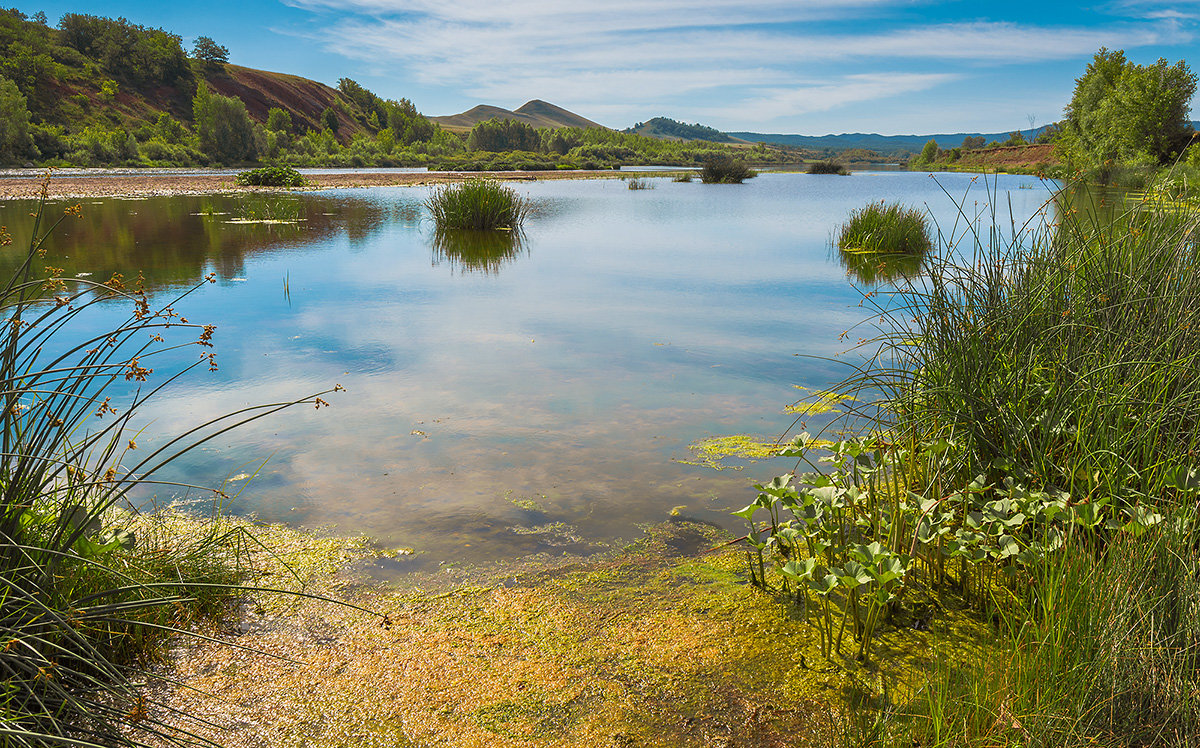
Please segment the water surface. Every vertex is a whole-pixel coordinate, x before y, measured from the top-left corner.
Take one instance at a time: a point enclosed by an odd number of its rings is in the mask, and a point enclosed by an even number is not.
[[[930,209],[946,232],[988,215],[996,202],[1019,223],[1042,207],[1049,192],[1032,177],[1000,176],[997,201],[968,175],[862,171],[849,177],[767,173],[742,185],[705,185],[652,178],[653,190],[628,190],[620,179],[517,183],[536,206],[521,242],[437,242],[423,206],[429,187],[391,187],[264,196],[243,195],[83,201],[84,216],[57,229],[47,261],[65,268],[65,275],[143,274],[156,299],[165,299],[211,272],[218,278],[177,306],[193,322],[215,323],[219,372],[196,372],[162,393],[146,411],[144,444],[243,405],[290,399],[340,383],[328,409],[297,408],[222,437],[178,463],[170,476],[187,482],[245,487],[228,508],[273,520],[367,532],[386,543],[422,550],[421,562],[498,560],[532,552],[584,551],[636,535],[638,526],[676,514],[736,527],[728,513],[754,498],[748,484],[791,466],[761,462],[719,472],[689,464],[688,445],[707,436],[745,433],[771,440],[790,429],[795,417],[783,409],[802,394],[795,386],[824,389],[848,373],[836,359],[869,333],[859,292],[829,241],[847,212],[871,200],[895,200]],[[31,205],[11,200],[0,211],[19,243]],[[195,359],[195,349],[155,362],[159,373]],[[128,311],[112,304],[100,325]]]

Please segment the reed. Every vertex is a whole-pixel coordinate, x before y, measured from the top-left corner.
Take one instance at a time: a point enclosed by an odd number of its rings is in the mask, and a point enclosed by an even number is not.
[[[922,211],[897,204],[871,203],[853,212],[838,231],[837,245],[842,251],[878,254],[919,254],[931,249],[929,221]]]
[[[730,156],[719,156],[708,159],[703,165],[700,172],[701,181],[706,184],[720,183],[725,184],[740,184],[745,180],[757,176],[757,172],[749,168],[743,160]]]
[[[237,594],[247,579],[236,550],[245,539],[211,526],[188,542],[165,545],[154,540],[153,526],[118,510],[139,487],[177,485],[155,477],[173,460],[233,427],[300,402],[325,404],[319,396],[250,408],[202,424],[153,448],[140,447],[130,425],[142,406],[188,370],[216,366],[211,350],[214,327],[187,322],[175,311],[182,300],[205,282],[162,305],[153,305],[145,289],[116,275],[104,282],[60,278],[54,267],[41,274],[46,215],[43,199],[20,266],[0,289],[0,510],[0,670],[4,675],[0,744],[15,746],[82,745],[139,745],[152,738],[178,743],[189,742],[187,733],[156,720],[142,683],[157,646],[169,632],[183,632],[192,616],[205,614]],[[187,346],[197,349],[197,363],[151,382],[157,358]],[[95,334],[89,320],[124,303],[130,312],[124,320]],[[147,383],[142,390],[114,392],[117,383]],[[0,232],[0,243],[12,244],[12,237]]]
[[[442,230],[451,229],[492,230],[503,229],[514,230],[520,228],[529,211],[529,203],[513,189],[494,180],[482,179],[473,179],[461,183],[451,184],[436,188],[425,203],[437,228]]]
[[[849,170],[844,165],[831,160],[826,161],[817,161],[809,163],[807,169],[807,174],[821,174],[846,175],[850,174]]]

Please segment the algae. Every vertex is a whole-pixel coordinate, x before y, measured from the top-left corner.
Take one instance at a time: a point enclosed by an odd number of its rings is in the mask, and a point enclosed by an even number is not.
[[[986,652],[987,627],[945,603],[923,599],[921,605],[938,607],[938,625],[914,626],[914,616],[927,616],[926,608],[898,615],[880,633],[879,656],[871,663],[822,659],[816,633],[790,598],[750,587],[739,549],[702,552],[722,545],[729,536],[708,525],[676,520],[648,528],[644,537],[619,554],[556,568],[533,569],[480,585],[443,591],[438,575],[414,578],[412,590],[359,587],[354,602],[377,612],[376,616],[310,599],[278,626],[246,633],[237,643],[261,654],[201,642],[182,651],[164,689],[167,705],[214,721],[204,736],[232,745],[395,746],[669,746],[838,744],[845,737],[847,709],[859,702],[890,708],[912,695],[948,637],[958,652]]]

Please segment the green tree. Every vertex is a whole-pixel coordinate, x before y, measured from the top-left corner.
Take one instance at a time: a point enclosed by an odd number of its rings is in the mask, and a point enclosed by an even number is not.
[[[273,107],[268,110],[267,128],[269,131],[291,133],[293,126],[291,115],[288,111],[277,107]]]
[[[926,164],[932,163],[938,159],[939,147],[936,140],[931,139],[924,146],[918,158],[918,162]]]
[[[193,57],[203,62],[207,65],[213,66],[222,65],[228,63],[228,49],[225,47],[216,43],[212,38],[205,36],[201,36],[196,39],[193,49]]]
[[[472,150],[495,152],[510,151],[538,151],[541,146],[541,137],[535,128],[520,120],[506,119],[493,119],[475,124],[468,137],[467,147]]]
[[[335,133],[338,131],[338,121],[336,113],[333,109],[327,107],[322,114],[322,124],[328,129]]]
[[[25,99],[14,82],[5,78],[0,78],[0,162],[13,162],[22,161],[30,155],[32,141],[29,131],[30,114]]]
[[[242,100],[211,93],[202,81],[193,100],[193,114],[200,143],[200,150],[215,161],[229,163],[254,160],[257,156],[254,126]]]
[[[986,143],[984,136],[965,136],[961,145],[962,150],[982,149]]]
[[[1196,77],[1182,60],[1170,65],[1162,58],[1152,65],[1143,66],[1130,62],[1120,50],[1113,52],[1101,47],[1077,83],[1072,99],[1065,111],[1066,117],[1059,143],[1064,156],[1071,165],[1082,169],[1117,163],[1168,163],[1186,147],[1193,134],[1188,119],[1191,98],[1196,90]]]

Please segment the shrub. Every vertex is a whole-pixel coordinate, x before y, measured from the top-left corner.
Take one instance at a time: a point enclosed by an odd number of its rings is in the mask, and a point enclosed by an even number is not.
[[[728,156],[721,156],[708,159],[701,168],[701,182],[708,184],[716,183],[733,184],[740,184],[746,179],[756,177],[757,173],[750,169],[743,160]]]
[[[825,174],[848,175],[850,173],[845,166],[832,160],[826,161],[817,161],[809,164],[807,170],[807,174]]]
[[[304,187],[308,181],[294,168],[283,166],[267,166],[241,172],[235,178],[236,184],[247,186]]]
[[[425,203],[438,229],[470,229],[474,230],[519,229],[529,209],[528,202],[512,189],[494,180],[474,179],[462,183],[445,185],[435,189]]]
[[[913,254],[925,252],[931,247],[930,231],[927,217],[922,211],[897,204],[888,204],[882,202],[869,204],[852,212],[848,220],[839,230],[837,244],[839,248],[846,251],[888,254]]]

